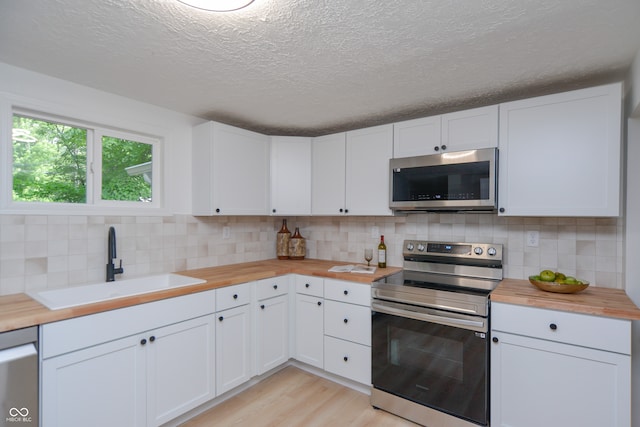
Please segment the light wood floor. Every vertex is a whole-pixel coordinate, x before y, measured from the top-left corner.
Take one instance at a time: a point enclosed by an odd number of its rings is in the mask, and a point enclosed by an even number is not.
[[[274,426],[272,427],[291,426],[318,427],[322,426],[359,427],[384,427],[417,426],[415,424],[386,412],[372,408],[369,403],[369,396],[319,377],[292,366],[289,366],[252,387],[181,425],[181,427],[244,426],[257,427]]]

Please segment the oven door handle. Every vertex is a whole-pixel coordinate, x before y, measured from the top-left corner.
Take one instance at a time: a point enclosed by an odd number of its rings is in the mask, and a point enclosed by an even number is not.
[[[370,304],[373,311],[397,316],[410,318],[421,321],[426,321],[449,326],[460,327],[465,329],[476,330],[482,332],[487,332],[486,319],[480,320],[473,320],[447,316],[445,315],[427,313],[424,309],[412,306],[411,309],[397,307],[399,304],[378,301],[374,301]]]

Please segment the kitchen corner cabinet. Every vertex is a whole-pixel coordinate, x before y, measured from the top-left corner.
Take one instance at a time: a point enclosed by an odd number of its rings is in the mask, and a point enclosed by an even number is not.
[[[631,421],[631,321],[499,303],[491,303],[492,332],[491,359],[491,425],[497,427],[560,427],[569,426],[592,427],[630,427]]]
[[[252,367],[252,350],[251,293],[253,282],[216,289],[216,323],[215,327],[216,393],[220,395],[247,381],[253,376]]]
[[[323,341],[324,333],[324,300],[323,296],[324,288],[324,279],[316,277],[295,275],[295,282],[296,297],[295,304],[295,323],[292,328],[295,332],[295,358],[299,361],[324,370],[324,345]]]
[[[206,122],[193,128],[192,163],[193,170],[192,181],[193,194],[192,215],[265,215],[269,213],[270,159],[270,141],[268,136],[215,122]]]
[[[517,216],[577,216],[610,217],[619,216],[621,199],[621,110],[622,106],[621,83],[602,86],[500,104],[499,181],[499,214]]]
[[[273,136],[271,142],[271,215],[311,215],[311,138],[282,136]]]
[[[312,178],[311,182],[312,188],[311,192],[312,202],[311,208],[313,215],[341,215],[345,213],[346,150],[346,133],[338,133],[315,138],[312,141]]]
[[[393,157],[398,158],[434,154],[445,151],[458,151],[497,147],[498,143],[498,106],[494,105],[445,114],[400,122],[394,124],[394,132]]]
[[[289,358],[289,285],[290,275],[256,281],[257,304],[255,309],[256,339],[256,358],[257,374],[260,375],[287,362]]]
[[[212,313],[215,299],[213,291],[170,299],[42,325],[41,345],[42,361],[41,367],[42,427],[69,427],[129,425],[136,426],[158,426],[215,397],[214,358],[214,319]]]

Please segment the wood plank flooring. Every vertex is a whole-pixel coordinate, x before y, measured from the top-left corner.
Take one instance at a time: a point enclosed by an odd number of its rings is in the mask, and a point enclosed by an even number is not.
[[[307,372],[293,366],[289,366],[252,387],[181,425],[181,427],[215,427],[222,426],[279,427],[286,426],[323,427],[327,426],[372,427],[416,427],[418,425],[383,411],[374,409],[369,405],[369,396]]]

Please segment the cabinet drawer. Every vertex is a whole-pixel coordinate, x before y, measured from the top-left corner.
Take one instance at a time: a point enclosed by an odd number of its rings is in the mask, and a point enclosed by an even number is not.
[[[251,283],[240,284],[216,289],[216,311],[226,310],[230,308],[248,304],[251,299]]]
[[[370,307],[370,300],[371,286],[368,284],[364,284],[338,280],[325,279],[325,291],[324,295],[327,299],[361,305]]]
[[[371,344],[371,311],[369,307],[338,302],[326,299],[325,304],[324,330],[326,334],[334,337],[351,341],[370,346]]]
[[[324,293],[324,279],[322,278],[308,276],[296,275],[295,278],[295,285],[297,293],[315,296],[323,298]]]
[[[523,306],[498,303],[491,303],[491,328],[495,330],[553,341],[576,345],[625,354],[631,354],[631,322],[627,320],[603,317]]]
[[[281,276],[267,279],[259,280],[256,285],[257,295],[257,300],[262,300],[282,295],[287,294],[289,290],[289,280],[290,276]]]
[[[332,373],[358,382],[367,385],[371,385],[371,347],[325,336],[324,341],[324,347],[325,353],[324,357],[325,365],[325,370]]]

